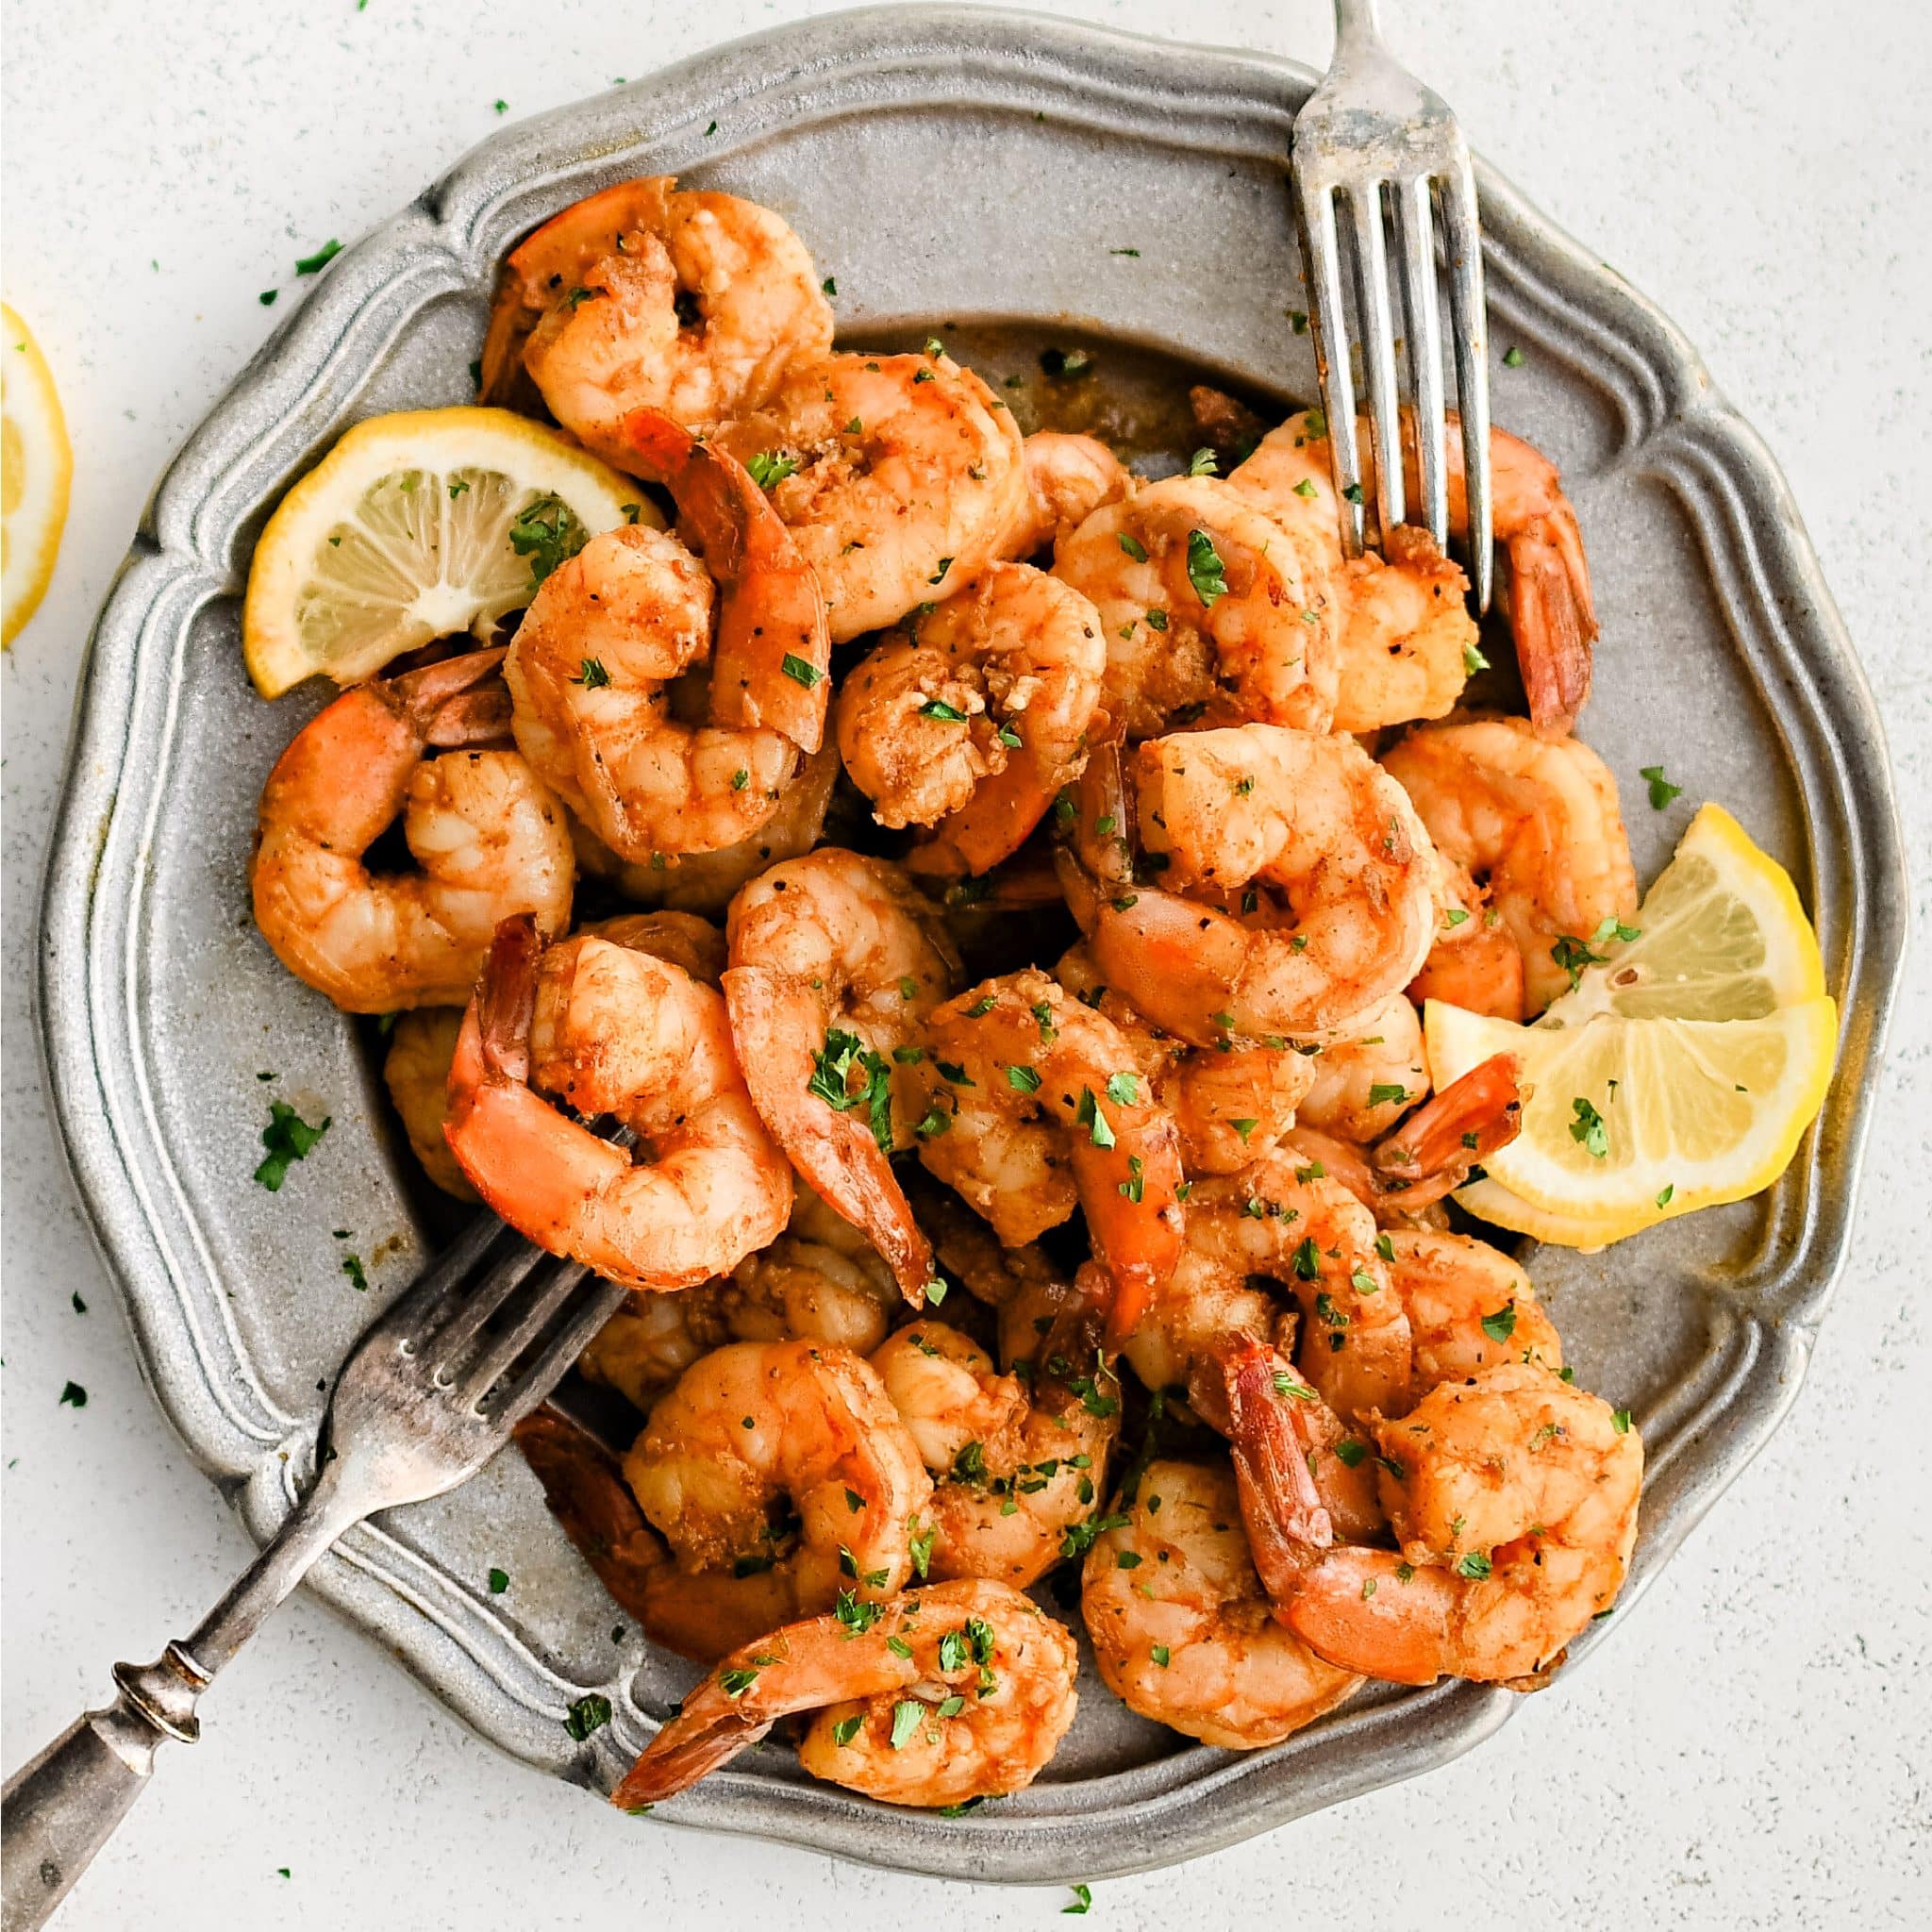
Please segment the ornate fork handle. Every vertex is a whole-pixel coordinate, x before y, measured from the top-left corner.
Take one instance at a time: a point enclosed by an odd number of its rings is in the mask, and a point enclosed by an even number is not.
[[[85,1713],[8,1780],[0,1806],[0,1927],[6,1932],[38,1932],[146,1788],[159,1746],[170,1738],[188,1744],[199,1740],[196,1704],[208,1684],[339,1537],[367,1513],[369,1505],[346,1493],[340,1462],[331,1462],[271,1542],[189,1639],[169,1643],[158,1660],[143,1667],[115,1664],[116,1698],[104,1708]]]

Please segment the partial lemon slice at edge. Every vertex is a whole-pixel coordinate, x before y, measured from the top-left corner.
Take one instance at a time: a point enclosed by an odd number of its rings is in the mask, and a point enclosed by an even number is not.
[[[512,526],[548,498],[560,504],[582,537],[595,536],[627,522],[662,523],[638,485],[542,425],[506,410],[463,407],[374,416],[346,432],[319,465],[291,489],[262,532],[251,569],[243,614],[243,658],[259,691],[271,699],[319,671],[344,684],[371,676],[394,658],[441,637],[467,631],[486,641],[498,619],[527,603],[534,589],[531,561],[512,541]]]
[[[0,646],[8,646],[37,609],[52,578],[68,509],[73,457],[53,373],[25,324],[10,307],[0,305],[5,335],[0,341]]]

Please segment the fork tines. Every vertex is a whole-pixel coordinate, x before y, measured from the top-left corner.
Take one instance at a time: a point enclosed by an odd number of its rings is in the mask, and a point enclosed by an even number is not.
[[[1359,341],[1374,458],[1377,525],[1383,534],[1407,520],[1395,335],[1389,287],[1389,227],[1393,229],[1424,517],[1438,546],[1447,548],[1449,504],[1434,225],[1440,219],[1446,254],[1467,502],[1469,571],[1479,608],[1488,609],[1491,592],[1490,429],[1485,311],[1477,205],[1469,152],[1445,107],[1419,88],[1424,106],[1405,121],[1380,120],[1365,134],[1366,116],[1325,113],[1320,93],[1296,121],[1293,172],[1315,350],[1346,554],[1360,555],[1367,532],[1350,342]],[[1345,206],[1356,335],[1344,292],[1338,201]]]

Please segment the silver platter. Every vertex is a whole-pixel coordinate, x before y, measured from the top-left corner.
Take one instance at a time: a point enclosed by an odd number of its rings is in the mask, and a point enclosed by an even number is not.
[[[847,339],[940,318],[1065,322],[1174,350],[1257,388],[1304,398],[1315,391],[1282,173],[1291,120],[1315,76],[1268,57],[1161,43],[1018,13],[909,7],[855,12],[774,30],[498,134],[336,261],[195,431],[162,478],[94,632],[45,891],[41,1005],[50,1080],[70,1159],[155,1391],[196,1460],[264,1538],[311,1461],[324,1377],[374,1310],[341,1269],[352,1250],[384,1296],[415,1274],[433,1237],[413,1206],[376,1074],[350,1024],[276,966],[250,925],[245,874],[257,797],[269,764],[323,697],[306,690],[270,708],[250,690],[237,642],[249,551],[270,507],[353,421],[384,410],[467,402],[499,257],[540,219],[616,178],[667,171],[782,210],[836,282]],[[1559,462],[1587,531],[1604,631],[1585,732],[1622,781],[1641,875],[1653,875],[1701,797],[1721,798],[1793,873],[1814,910],[1844,1025],[1836,1086],[1797,1162],[1768,1197],[1670,1224],[1595,1257],[1544,1250],[1533,1267],[1584,1383],[1635,1410],[1651,1450],[1643,1532],[1620,1611],[1571,1647],[1577,1670],[1777,1424],[1795,1392],[1845,1252],[1869,1093],[1900,964],[1907,905],[1894,803],[1872,700],[1781,475],[1675,329],[1617,276],[1479,166],[1493,337],[1525,358],[1497,376],[1497,416]],[[766,1745],[662,1810],[666,1817],[940,1875],[1021,1881],[1105,1876],[1185,1859],[1455,1757],[1505,1721],[1513,1694],[1462,1684],[1366,1696],[1276,1749],[1241,1756],[1198,1746],[1124,1713],[1088,1669],[1080,1720],[1047,1774],[1028,1792],[958,1820],[887,1808],[805,1778],[785,1748]],[[520,1460],[508,1457],[455,1495],[356,1531],[310,1582],[487,1739],[551,1774],[607,1791],[691,1674],[641,1641],[562,1538]],[[270,1094],[335,1124],[278,1195],[250,1184]],[[594,1688],[617,1716],[580,1746],[563,1729],[566,1705]],[[1662,761],[1687,795],[1664,814],[1644,807],[1638,766]]]

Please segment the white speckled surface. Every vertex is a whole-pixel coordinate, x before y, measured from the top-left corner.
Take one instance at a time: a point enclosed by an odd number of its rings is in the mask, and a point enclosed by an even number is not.
[[[0,667],[5,739],[4,1763],[10,1768],[105,1689],[114,1657],[147,1657],[203,1610],[245,1558],[244,1538],[181,1457],[141,1384],[44,1120],[29,1016],[35,892],[82,639],[159,465],[268,328],[258,291],[296,299],[292,258],[387,214],[508,112],[549,107],[810,7],[734,0],[550,0],[536,8],[346,0],[182,10],[108,0],[64,9],[5,0],[6,295],[39,333],[63,388],[77,464],[69,536],[48,602]],[[1101,1887],[1092,1914],[1111,1924],[1351,1923],[1365,1882],[1378,1917],[1409,1924],[1910,1925],[1932,1919],[1932,1546],[1907,1505],[1926,1490],[1919,1414],[1932,1357],[1916,1292],[1932,1229],[1932,1019],[1907,996],[1893,1032],[1853,1258],[1799,1404],[1783,1430],[1586,1673],[1560,1682],[1474,1757],[1179,1872]],[[1932,494],[1932,273],[1897,215],[1932,202],[1923,129],[1932,25],[1905,0],[1865,5],[1856,39],[1803,0],[1600,7],[1584,0],[1390,0],[1397,45],[1457,105],[1484,152],[1677,319],[1786,466],[1885,714],[1907,816],[1921,930],[1932,895],[1932,686],[1924,668],[1924,504]],[[179,1925],[552,1928],[624,1916],[667,1924],[1043,1925],[1069,1895],[930,1884],[621,1819],[494,1755],[343,1627],[298,1600],[208,1699],[207,1745],[177,1753],[58,1923],[72,1932]],[[1325,58],[1326,7],[1192,0],[1189,34]],[[1174,20],[1157,0],[1063,8],[1149,31]],[[85,1410],[58,1406],[70,1376],[90,1391]]]

